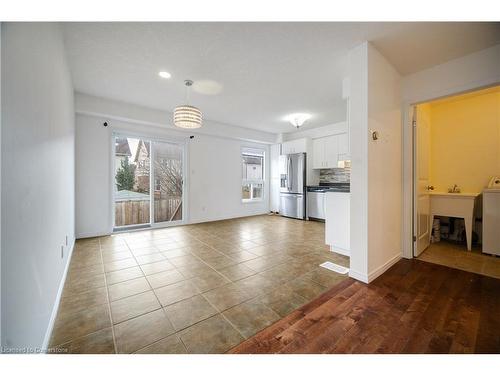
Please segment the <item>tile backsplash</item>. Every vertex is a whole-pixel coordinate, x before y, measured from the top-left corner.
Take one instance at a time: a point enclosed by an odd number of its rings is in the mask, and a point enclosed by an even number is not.
[[[350,182],[350,166],[343,168],[337,168],[325,169],[321,169],[319,179],[320,183],[333,183],[337,182],[348,183]]]

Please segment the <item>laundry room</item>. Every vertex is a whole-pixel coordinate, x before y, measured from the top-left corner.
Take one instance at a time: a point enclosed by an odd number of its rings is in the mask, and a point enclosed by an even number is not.
[[[422,260],[489,275],[500,277],[500,230],[500,148],[500,85],[416,105],[414,115],[415,206],[416,218],[414,227],[415,239],[415,256]]]

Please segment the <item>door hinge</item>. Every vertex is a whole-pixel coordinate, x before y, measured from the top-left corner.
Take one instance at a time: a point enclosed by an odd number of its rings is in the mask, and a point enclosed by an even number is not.
[[[417,237],[415,236],[413,236],[413,242],[416,242],[417,241]]]

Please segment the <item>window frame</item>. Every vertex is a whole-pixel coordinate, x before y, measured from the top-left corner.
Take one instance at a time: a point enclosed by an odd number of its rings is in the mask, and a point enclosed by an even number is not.
[[[265,175],[266,169],[265,165],[266,159],[266,153],[265,149],[245,147],[240,149],[240,158],[241,166],[243,166],[243,157],[246,156],[262,157],[262,179],[252,179],[244,178],[243,173],[243,168],[241,168],[242,173],[241,178],[241,188],[246,185],[250,185],[250,198],[243,198],[243,193],[241,189],[241,199],[242,203],[258,203],[264,201],[265,191]],[[253,197],[253,193],[254,185],[262,185],[262,192],[261,196],[257,198]]]

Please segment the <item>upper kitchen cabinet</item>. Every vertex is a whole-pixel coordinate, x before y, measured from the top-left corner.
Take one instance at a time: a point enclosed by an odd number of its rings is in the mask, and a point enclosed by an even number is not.
[[[313,144],[313,169],[321,169],[336,168],[338,165],[338,161],[347,160],[349,157],[349,150],[348,137],[347,132],[335,135],[313,139],[312,146]]]
[[[329,168],[336,168],[338,163],[339,145],[339,137],[336,135],[333,136],[325,137],[325,157],[326,167]]]
[[[282,143],[281,150],[281,154],[284,155],[298,153],[305,153],[308,151],[307,148],[307,138],[300,138],[302,139],[298,139],[289,141]]]
[[[324,167],[325,159],[325,143],[324,138],[317,138],[312,140],[313,156],[313,169],[317,169],[326,168]]]

